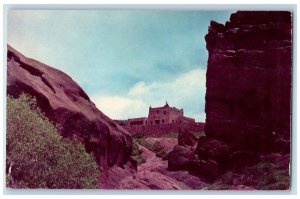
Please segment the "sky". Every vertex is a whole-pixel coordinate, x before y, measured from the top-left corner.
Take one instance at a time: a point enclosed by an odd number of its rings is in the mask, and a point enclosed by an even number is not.
[[[60,70],[66,73],[81,86],[100,110],[113,119],[126,119],[136,117],[147,117],[149,106],[155,107],[162,106],[167,102],[171,106],[184,109],[184,115],[194,118],[198,121],[205,121],[205,92],[206,70],[208,54],[204,37],[207,33],[211,19],[223,24],[229,19],[231,12],[227,11],[168,11],[114,10],[9,10],[7,21],[7,43],[26,56],[37,60]]]

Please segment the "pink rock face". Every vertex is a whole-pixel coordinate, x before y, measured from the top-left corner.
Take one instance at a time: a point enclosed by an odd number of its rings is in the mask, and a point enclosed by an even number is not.
[[[66,137],[74,137],[84,143],[88,151],[93,151],[101,168],[103,176],[106,176],[108,167],[115,165],[122,165],[127,162],[132,150],[132,141],[131,137],[126,130],[119,126],[99,110],[75,81],[70,77],[64,73],[58,70],[37,61],[27,58],[8,45],[7,66],[7,94],[17,98],[22,93],[26,93],[35,97],[40,108],[45,114],[55,125],[60,134]]]
[[[137,171],[139,172],[146,171],[152,171],[156,169],[158,167],[162,166],[166,168],[168,163],[160,158],[156,157],[156,154],[145,147],[144,146],[138,145],[140,151],[141,150],[142,152],[141,157],[145,162],[137,167]]]
[[[134,176],[132,176],[128,177],[121,181],[118,188],[121,189],[141,189],[145,190],[149,189],[166,190],[181,190],[192,189],[186,185],[185,184],[174,179],[157,172],[145,171],[141,172],[139,172]]]
[[[145,162],[137,167],[137,172],[132,175],[128,175],[128,176],[119,181],[120,182],[117,188],[124,189],[149,189],[170,190],[174,190],[178,189],[183,190],[189,189],[188,190],[197,188],[204,183],[202,180],[190,174],[186,171],[168,171],[167,169],[168,165],[167,161],[157,157],[155,153],[144,147],[140,145],[138,145],[140,151],[142,152],[141,157]]]
[[[161,158],[156,157],[155,153],[144,147],[138,144],[139,150],[143,151],[141,155],[145,162],[137,167],[137,173],[129,176],[120,181],[119,185],[116,187],[119,189],[144,189],[142,190],[152,189],[165,190],[192,189],[183,183],[173,178],[165,175],[158,171],[158,168],[167,168],[167,162],[162,160]]]
[[[256,190],[254,188],[243,185],[234,185],[230,187],[230,190]]]

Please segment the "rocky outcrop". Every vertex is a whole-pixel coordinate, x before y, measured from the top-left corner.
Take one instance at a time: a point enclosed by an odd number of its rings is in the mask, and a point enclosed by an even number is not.
[[[225,167],[227,167],[230,163],[228,158],[232,151],[231,147],[227,144],[219,140],[218,140],[211,138],[204,137],[200,137],[198,143],[198,145],[195,151],[193,152],[202,160],[206,160],[204,161],[211,160],[217,162]]]
[[[190,145],[190,136],[182,133],[178,135],[178,142],[181,147],[176,146],[169,155],[168,164],[168,170],[186,170],[206,181],[211,182],[215,180],[227,170],[238,170],[243,167],[252,165],[260,161],[260,154],[279,152],[283,154],[282,163],[288,169],[289,159],[290,138],[291,90],[291,12],[256,12],[241,11],[231,15],[230,20],[225,25],[212,21],[208,33],[205,37],[209,54],[206,82],[206,120],[205,131],[206,137],[200,137],[196,149],[192,152],[186,147]],[[244,189],[244,187],[232,187],[236,189]]]
[[[238,145],[237,147],[256,152],[266,152],[279,151],[283,149],[285,153],[289,153],[291,112],[291,49],[292,45],[291,40],[291,13],[286,11],[241,11],[231,15],[230,20],[224,25],[212,21],[209,28],[209,31],[205,38],[207,43],[207,49],[209,53],[206,82],[206,103],[205,107],[206,115],[206,122],[205,129],[206,135],[210,138],[221,140],[232,145]],[[277,147],[284,144],[286,147]]]
[[[71,79],[68,75],[58,70],[37,61],[27,58],[8,45],[7,64],[7,94],[17,98],[22,93],[26,93],[35,97],[40,108],[45,114],[55,125],[62,136],[77,139],[85,144],[87,151],[93,151],[102,171],[101,175],[103,178],[108,177],[107,174],[108,167],[115,165],[121,166],[127,162],[132,150],[132,140],[127,131],[118,125],[96,108],[94,104],[76,82]]]
[[[134,176],[130,176],[121,181],[118,187],[120,189],[131,189],[154,190],[183,190],[192,189],[186,185],[185,184],[167,176],[157,172],[147,171],[143,171],[145,172],[139,172]]]
[[[193,152],[190,150],[182,146],[176,145],[172,151],[168,154],[168,169],[172,171],[183,170],[189,170],[191,162],[193,161],[194,157]]]
[[[167,171],[167,161],[160,158],[156,156],[156,154],[147,148],[139,144],[138,147],[141,152],[141,157],[144,161],[143,163],[137,166],[137,172],[131,174],[129,173],[130,169],[123,169],[123,170],[119,167],[112,170],[114,178],[113,182],[114,186],[120,189],[145,189],[149,190],[153,189],[164,190],[181,190],[192,189],[197,188],[203,184],[202,180],[190,174],[186,171]],[[173,139],[172,137],[168,139]]]
[[[178,145],[183,146],[194,146],[197,142],[197,138],[191,133],[193,132],[180,130],[178,134],[178,138],[177,136],[178,141]]]
[[[159,138],[153,137],[148,137],[144,140],[149,143],[153,145],[160,145],[166,153],[168,153],[172,151],[174,147],[174,146],[178,144],[178,140],[175,138],[171,138],[157,137]]]

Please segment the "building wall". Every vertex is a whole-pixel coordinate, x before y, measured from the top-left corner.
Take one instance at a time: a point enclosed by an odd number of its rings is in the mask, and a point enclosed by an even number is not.
[[[148,119],[147,117],[145,117],[128,119],[127,125],[123,125],[130,133],[134,134],[138,133],[149,134],[161,134],[170,133],[174,132],[175,133],[182,129],[190,131],[203,131],[204,125],[195,122],[195,119],[191,118],[185,117],[183,113],[183,109],[178,109],[174,107],[170,107],[167,103],[162,107],[157,107],[155,108],[149,107]]]
[[[151,108],[150,106],[149,111],[148,117],[149,123],[147,124],[152,125],[162,124],[179,123],[182,119],[183,115],[183,111],[181,108],[181,110],[167,106],[163,106],[165,107]]]
[[[147,125],[148,123],[148,119],[146,117],[143,117],[139,118],[134,118],[128,119],[128,123],[126,124],[131,125]]]
[[[199,132],[204,131],[204,123],[196,123],[192,124],[184,123],[178,124],[174,123],[176,124],[164,124],[154,125],[134,126],[128,126],[130,125],[124,126],[131,134],[136,134],[155,135],[173,133],[179,133],[179,131],[180,129],[186,131]]]
[[[167,124],[169,120],[169,109],[167,107],[151,108],[150,106],[149,111],[148,117],[149,123],[149,125],[154,125],[158,123],[159,121],[159,124]]]

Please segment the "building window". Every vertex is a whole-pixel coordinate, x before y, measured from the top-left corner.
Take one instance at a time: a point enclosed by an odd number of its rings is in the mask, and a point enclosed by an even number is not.
[[[158,113],[159,113],[159,110],[155,111]]]
[[[174,120],[172,120],[172,123],[174,123]]]
[[[153,121],[151,121],[151,126],[153,123]]]
[[[164,111],[164,115],[166,115],[166,111]]]
[[[155,120],[155,124],[160,124],[160,120]]]
[[[163,125],[164,124],[164,120],[162,120]]]

